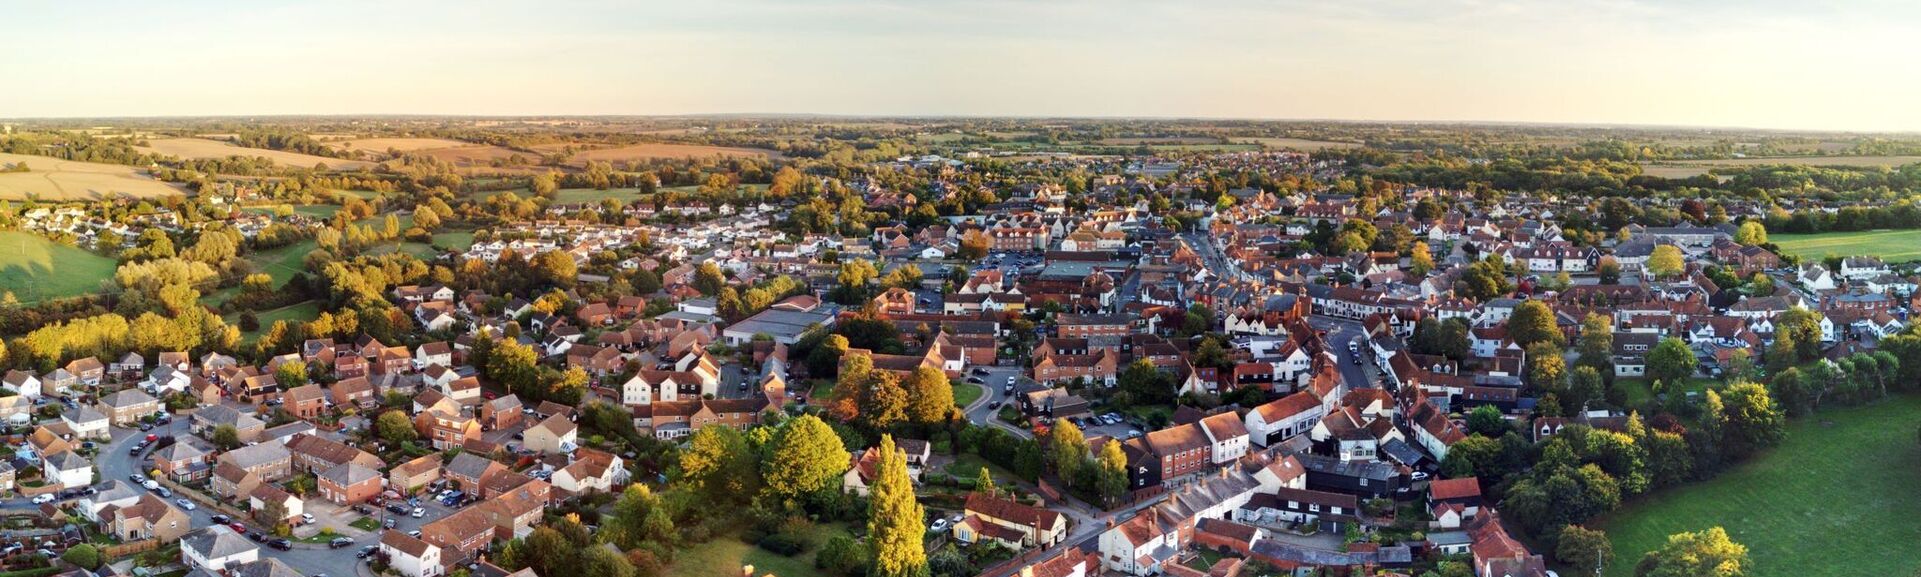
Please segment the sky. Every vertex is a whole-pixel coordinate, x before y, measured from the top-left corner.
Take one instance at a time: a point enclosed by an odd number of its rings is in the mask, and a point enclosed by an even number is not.
[[[230,0],[37,2],[7,6],[7,52],[0,56],[0,118],[299,114],[644,115],[787,113],[889,116],[1139,117],[1468,121],[1707,126],[1866,131],[1921,131],[1921,2],[1906,0],[1807,2],[1796,0],[1428,0],[1012,1],[698,0],[384,1],[272,2]]]

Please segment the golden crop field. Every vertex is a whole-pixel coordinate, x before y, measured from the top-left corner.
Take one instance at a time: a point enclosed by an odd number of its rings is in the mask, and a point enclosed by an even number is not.
[[[290,152],[238,146],[227,142],[198,138],[169,138],[148,141],[150,145],[136,148],[145,152],[175,156],[190,159],[226,158],[232,156],[265,157],[282,166],[307,168],[322,163],[335,170],[357,170],[371,166],[369,162],[333,158]]]
[[[1222,141],[1216,138],[1208,137],[1117,137],[1100,139],[1094,144],[1113,146],[1160,145],[1199,144],[1217,144]]]
[[[41,156],[0,153],[0,166],[25,162],[31,171],[22,173],[0,173],[0,199],[91,200],[120,196],[153,197],[185,194],[185,189],[152,179],[134,167],[118,165],[70,161]]]

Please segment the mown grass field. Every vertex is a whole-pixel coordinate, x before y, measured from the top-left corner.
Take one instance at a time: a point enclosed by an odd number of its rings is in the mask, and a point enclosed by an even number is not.
[[[1608,577],[1629,577],[1644,553],[1660,546],[1670,534],[1723,526],[1734,540],[1747,546],[1753,563],[1752,577],[1833,577],[1875,575],[1912,575],[1921,564],[1921,527],[1921,501],[1912,490],[1921,479],[1921,446],[1916,443],[1916,425],[1921,422],[1921,395],[1903,395],[1871,406],[1824,411],[1792,422],[1783,445],[1705,483],[1690,485],[1641,499],[1607,517],[1602,524],[1614,544],[1617,560],[1609,569]]]
[[[260,330],[242,333],[243,339],[251,341],[272,327],[276,321],[302,322],[311,321],[319,316],[320,308],[318,301],[306,301],[301,303],[267,311],[256,312],[256,317],[260,324]],[[223,320],[229,325],[238,326],[240,321],[240,313],[231,313],[223,316]]]
[[[1889,262],[1921,260],[1921,230],[1875,230],[1854,232],[1836,232],[1813,234],[1771,234],[1768,239],[1780,246],[1783,251],[1797,256],[1806,261],[1817,261],[1830,254],[1840,256],[1874,256]]]
[[[99,291],[101,281],[111,279],[118,265],[115,261],[76,247],[58,244],[32,233],[20,231],[0,231],[0,291],[8,291],[25,304],[53,298],[69,297]]]
[[[667,574],[683,577],[740,577],[743,565],[753,565],[755,575],[777,575],[781,577],[816,577],[824,574],[813,564],[815,553],[828,539],[837,535],[851,535],[844,523],[821,524],[812,535],[813,539],[806,550],[792,557],[783,556],[742,541],[732,535],[717,537],[713,540],[678,552]]]

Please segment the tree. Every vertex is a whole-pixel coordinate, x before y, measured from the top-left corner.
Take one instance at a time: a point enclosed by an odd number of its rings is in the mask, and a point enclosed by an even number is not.
[[[1511,317],[1507,321],[1509,336],[1518,344],[1525,348],[1544,341],[1558,347],[1564,343],[1564,338],[1557,325],[1554,312],[1543,302],[1536,300],[1528,300],[1515,307]]]
[[[289,360],[281,363],[275,370],[275,379],[282,388],[292,388],[308,384],[308,377],[306,362],[298,360]]]
[[[1117,503],[1126,490],[1128,482],[1126,457],[1118,440],[1110,439],[1102,447],[1096,464],[1099,468],[1097,480],[1097,490],[1108,505]]]
[[[980,469],[975,482],[975,491],[989,495],[998,495],[998,489],[993,480],[989,468],[983,465]]]
[[[909,420],[922,424],[933,424],[944,423],[955,410],[955,402],[952,382],[940,370],[930,367],[922,366],[916,368],[903,386],[908,397],[907,415]]]
[[[1729,455],[1740,458],[1779,443],[1785,436],[1785,416],[1774,403],[1767,390],[1760,385],[1752,383],[1734,383],[1721,391],[1724,442]]]
[[[849,466],[850,456],[840,439],[828,425],[812,414],[806,414],[786,422],[777,433],[765,477],[767,490],[778,497],[791,498],[827,488],[843,474]]]
[[[868,529],[872,560],[869,566],[869,575],[876,577],[917,577],[925,572],[926,566],[924,511],[916,499],[908,473],[904,454],[897,449],[891,435],[883,435],[879,447],[879,458],[876,464],[876,479],[871,493]]]
[[[1563,390],[1567,372],[1564,358],[1561,354],[1561,348],[1551,343],[1543,342],[1528,347],[1526,351],[1527,373],[1529,383],[1538,390],[1559,392]]]
[[[1411,248],[1409,276],[1415,279],[1424,278],[1434,267],[1434,262],[1428,245],[1424,242],[1416,241]]]
[[[541,253],[535,257],[532,263],[532,269],[540,280],[550,285],[564,288],[574,286],[578,275],[577,265],[570,253],[565,251],[554,250]]]
[[[527,398],[538,398],[534,389],[538,379],[537,356],[531,347],[510,340],[496,342],[487,356],[486,372],[490,378],[507,386],[510,390]]]
[[[710,261],[703,262],[697,267],[693,284],[694,288],[704,295],[709,296],[718,295],[727,284],[726,278],[716,263]]]
[[[1505,295],[1514,291],[1514,285],[1509,277],[1506,262],[1496,255],[1489,255],[1481,260],[1467,266],[1461,277],[1455,284],[1455,289],[1463,296],[1479,300],[1485,300]]]
[[[1076,425],[1066,420],[1057,420],[1048,434],[1048,448],[1050,461],[1056,474],[1062,481],[1071,483],[1079,469],[1087,458],[1087,452],[1084,434]]]
[[[1748,220],[1740,225],[1735,234],[1733,240],[1739,244],[1754,246],[1762,245],[1768,242],[1767,230],[1761,222],[1754,220]]]
[[[671,515],[660,496],[653,493],[645,483],[632,483],[623,491],[613,506],[611,520],[606,528],[610,530],[615,542],[625,548],[632,548],[648,542],[669,546],[676,535]]]
[[[1604,531],[1584,528],[1578,525],[1569,525],[1562,529],[1556,542],[1556,558],[1578,570],[1582,574],[1597,574],[1600,568],[1610,563],[1614,556],[1613,548]]]
[[[1716,526],[1700,532],[1681,533],[1669,536],[1667,543],[1659,549],[1649,552],[1636,566],[1635,577],[1745,577],[1750,565],[1747,548],[1731,540],[1723,528]]]
[[[836,535],[828,540],[815,555],[815,566],[833,575],[856,575],[856,570],[865,567],[867,555],[853,538],[843,535]]]
[[[1576,347],[1577,357],[1577,365],[1591,367],[1604,374],[1612,371],[1612,354],[1613,336],[1611,320],[1607,316],[1591,313],[1583,319]]]
[[[218,448],[224,451],[234,449],[240,447],[242,443],[238,436],[236,428],[229,424],[222,424],[215,427],[213,431],[211,441]]]
[[[1796,365],[1798,361],[1798,343],[1793,331],[1777,331],[1775,341],[1770,345],[1765,354],[1765,365],[1768,370],[1778,374]]]
[[[89,570],[98,569],[103,561],[103,557],[99,549],[91,544],[83,543],[68,549],[61,556],[61,560]]]
[[[759,475],[757,459],[744,434],[731,427],[702,427],[691,436],[685,449],[680,451],[678,460],[682,474],[694,489],[700,491],[715,503],[732,502],[754,494],[758,489]]]
[[[865,424],[876,430],[884,430],[906,419],[909,400],[908,393],[901,385],[898,378],[894,373],[883,371],[869,371],[867,378],[857,381],[859,417]],[[842,383],[853,381],[843,375]]]
[[[1660,244],[1654,248],[1645,266],[1649,272],[1658,278],[1673,278],[1678,276],[1684,271],[1685,265],[1682,254],[1678,247],[1668,244]]]
[[[375,423],[375,429],[381,438],[393,444],[398,444],[412,441],[417,438],[417,432],[411,420],[401,410],[390,410],[380,414]]]
[[[1671,385],[1679,385],[1693,374],[1696,363],[1696,359],[1692,351],[1685,342],[1675,337],[1668,337],[1661,340],[1646,356],[1646,372],[1649,379]]]
[[[1621,268],[1616,259],[1612,256],[1602,256],[1596,268],[1596,272],[1600,283],[1610,285],[1619,283],[1621,272]]]
[[[1795,353],[1799,363],[1820,359],[1824,334],[1820,324],[1823,318],[1820,313],[1801,307],[1793,307],[1779,314],[1774,320],[1777,338],[1783,333],[1791,333],[1795,343]]]
[[[1491,438],[1499,437],[1509,430],[1509,425],[1500,410],[1490,405],[1481,405],[1470,412],[1468,419],[1468,428],[1471,433],[1479,434]]]
[[[636,569],[621,553],[604,547],[596,546],[586,546],[578,550],[580,568],[578,572],[580,577],[635,577]]]
[[[1604,377],[1594,366],[1578,366],[1573,370],[1566,389],[1560,393],[1561,401],[1570,413],[1584,409],[1589,403],[1602,397],[1605,393],[1606,387]]]

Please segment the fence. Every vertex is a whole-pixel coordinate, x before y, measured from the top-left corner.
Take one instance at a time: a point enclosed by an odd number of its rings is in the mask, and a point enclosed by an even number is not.
[[[103,557],[107,559],[114,559],[126,556],[149,551],[159,548],[160,542],[154,539],[148,539],[115,545],[100,546]]]

